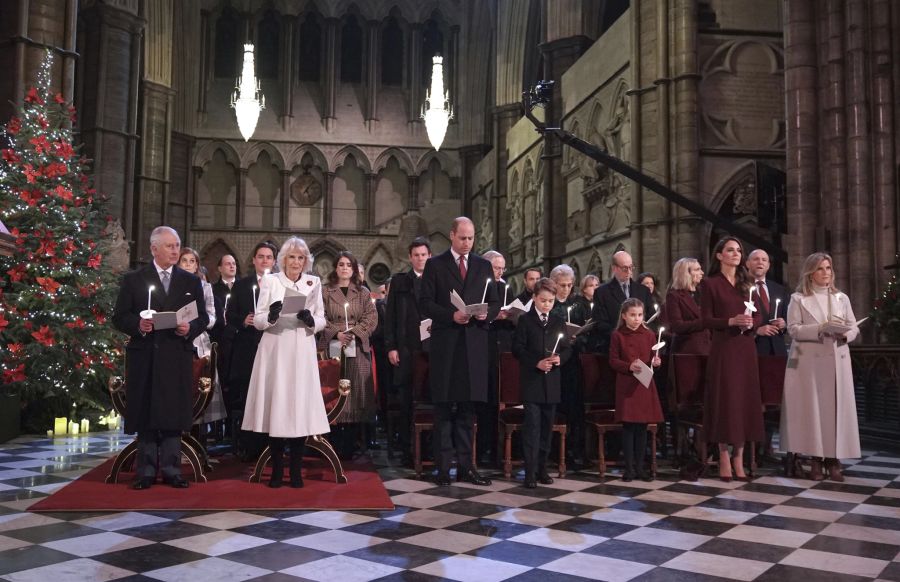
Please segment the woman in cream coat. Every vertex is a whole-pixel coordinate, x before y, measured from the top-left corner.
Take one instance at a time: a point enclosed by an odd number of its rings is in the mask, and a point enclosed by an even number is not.
[[[823,479],[823,463],[830,479],[842,482],[840,458],[857,458],[861,455],[849,345],[859,335],[849,298],[835,288],[831,256],[820,252],[806,257],[797,291],[792,295],[787,316],[787,325],[792,341],[785,378],[780,430],[782,451],[811,456],[810,479]],[[853,328],[842,335],[823,334],[822,325],[837,318]]]
[[[265,332],[261,338],[253,366],[243,421],[243,430],[269,434],[273,468],[269,486],[280,487],[283,479],[283,458],[286,439],[290,449],[290,478],[292,487],[302,487],[301,467],[305,436],[329,433],[329,425],[321,392],[315,334],[325,328],[320,279],[310,273],[313,261],[306,243],[301,238],[293,237],[285,242],[278,256],[281,272],[262,277],[254,318],[254,326]],[[287,288],[307,296],[306,308],[295,315],[281,313]]]

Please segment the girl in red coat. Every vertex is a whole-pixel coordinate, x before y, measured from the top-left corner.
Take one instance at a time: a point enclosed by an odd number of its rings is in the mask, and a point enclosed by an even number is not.
[[[653,332],[644,326],[644,305],[639,299],[631,298],[622,304],[618,329],[612,334],[609,355],[610,366],[616,373],[616,401],[615,420],[623,425],[623,453],[625,464],[623,481],[630,482],[636,477],[648,482],[653,480],[652,474],[644,468],[648,424],[662,422],[663,416],[654,380],[645,388],[633,374],[641,369],[639,361],[654,367],[660,366],[661,359],[653,354],[652,346],[657,342]]]

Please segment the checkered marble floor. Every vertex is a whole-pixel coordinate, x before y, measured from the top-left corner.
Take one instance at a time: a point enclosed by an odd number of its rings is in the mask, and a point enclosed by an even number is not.
[[[127,443],[129,438],[108,432],[67,439],[22,438],[0,446],[0,579],[13,581],[150,580],[176,581],[291,580],[362,582],[371,580],[558,581],[593,579],[611,581],[817,581],[900,580],[900,456],[868,451],[862,461],[847,467],[845,484],[787,479],[771,471],[748,484],[704,480],[694,483],[678,481],[674,471],[664,471],[656,482],[599,481],[596,474],[580,473],[532,491],[497,477],[488,489],[465,484],[439,489],[378,457],[381,475],[398,508],[387,512],[274,512],[270,511],[222,512],[27,513],[28,506],[99,464]],[[184,493],[198,494],[199,486]]]

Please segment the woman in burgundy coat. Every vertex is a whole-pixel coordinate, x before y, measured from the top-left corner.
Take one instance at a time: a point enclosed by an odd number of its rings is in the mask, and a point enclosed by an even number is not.
[[[625,462],[623,481],[631,481],[635,476],[645,481],[652,481],[652,475],[643,469],[646,450],[647,424],[663,422],[662,411],[654,380],[646,388],[631,373],[640,370],[639,361],[656,368],[661,364],[660,358],[654,354],[652,347],[656,342],[656,336],[643,324],[644,306],[640,299],[630,298],[622,304],[618,329],[611,336],[609,359],[610,366],[616,373],[616,398],[615,421],[623,424],[623,455]]]
[[[693,258],[682,258],[677,261],[673,268],[671,287],[667,294],[662,316],[667,328],[672,334],[670,354],[685,354],[708,355],[710,350],[710,331],[704,327],[700,306],[698,287],[703,277],[703,271],[698,261]]]
[[[704,397],[704,429],[708,442],[718,442],[720,479],[726,482],[732,480],[732,464],[735,477],[742,482],[748,480],[743,468],[743,448],[747,441],[762,441],[765,437],[754,330],[764,323],[759,305],[754,313],[748,314],[746,305],[753,282],[743,264],[743,248],[737,239],[726,237],[717,243],[711,263],[710,275],[701,285],[701,308],[704,326],[712,331],[712,345],[707,364],[707,380]],[[728,453],[728,444],[733,444],[732,457]]]

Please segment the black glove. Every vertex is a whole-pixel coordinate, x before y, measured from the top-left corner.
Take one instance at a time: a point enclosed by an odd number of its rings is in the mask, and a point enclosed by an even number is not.
[[[273,325],[277,320],[282,310],[283,305],[282,301],[277,301],[270,304],[268,317],[267,322]]]
[[[304,309],[297,313],[297,319],[303,323],[310,328],[314,328],[315,322],[313,317],[308,309]]]

